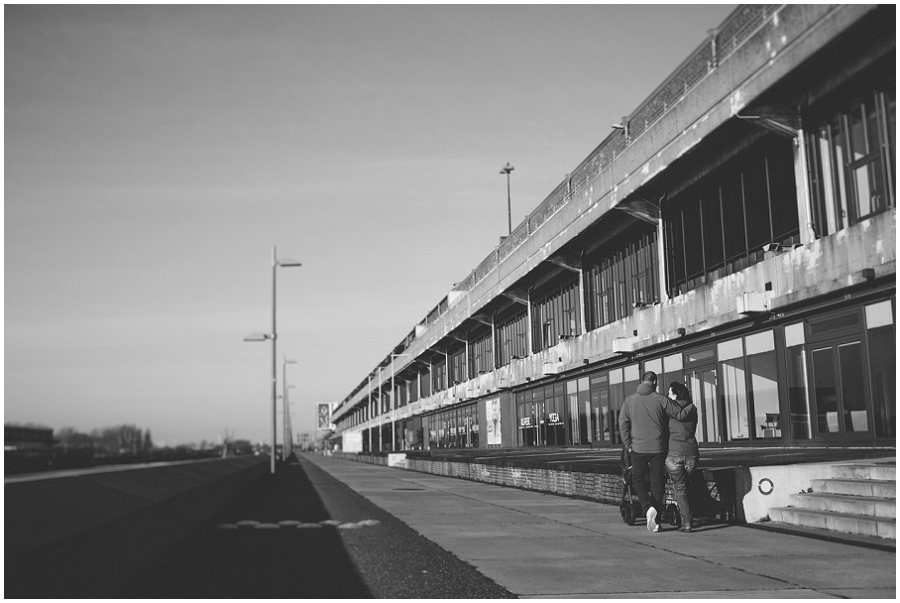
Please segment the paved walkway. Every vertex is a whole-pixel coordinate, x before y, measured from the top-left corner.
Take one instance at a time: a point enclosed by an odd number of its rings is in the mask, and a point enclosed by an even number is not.
[[[534,492],[315,455],[303,455],[339,481],[522,598],[896,598],[896,554],[892,552],[733,525],[709,525],[687,535],[665,525],[659,533],[649,533],[643,525],[627,526],[620,518],[618,507]]]

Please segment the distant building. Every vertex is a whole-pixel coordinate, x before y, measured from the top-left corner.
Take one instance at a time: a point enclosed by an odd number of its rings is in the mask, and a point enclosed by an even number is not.
[[[11,425],[4,425],[4,450],[9,451],[40,450],[51,451],[55,443],[53,436],[53,430],[49,428],[35,427],[30,427]]]
[[[443,448],[558,446],[621,446],[616,419],[625,397],[634,391],[644,370],[657,372],[663,392],[670,381],[686,382],[701,413],[697,436],[704,446],[895,445],[896,18],[894,5],[741,5],[648,98],[619,124],[482,263],[447,294],[332,412],[337,439],[352,433],[365,451]]]

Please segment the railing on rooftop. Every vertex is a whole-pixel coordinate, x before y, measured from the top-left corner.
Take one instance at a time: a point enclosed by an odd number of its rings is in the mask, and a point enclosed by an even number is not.
[[[571,198],[602,172],[627,148],[675,106],[701,81],[713,72],[783,5],[741,5],[731,13],[718,28],[710,31],[710,36],[626,118],[623,129],[614,130],[514,231],[461,282],[454,286],[454,291],[469,291],[507,257]],[[424,321],[425,326],[435,323],[450,307],[446,299]],[[359,386],[346,400],[350,399],[363,386]]]

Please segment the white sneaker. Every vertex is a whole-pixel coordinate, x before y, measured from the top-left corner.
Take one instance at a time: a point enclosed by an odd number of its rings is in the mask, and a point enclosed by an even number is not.
[[[653,532],[659,532],[659,526],[656,520],[657,514],[657,510],[653,507],[648,509],[646,514],[647,520],[647,530]]]

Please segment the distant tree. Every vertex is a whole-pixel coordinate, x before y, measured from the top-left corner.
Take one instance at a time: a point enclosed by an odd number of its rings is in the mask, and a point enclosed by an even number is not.
[[[153,449],[153,444],[150,430],[149,428],[145,430],[143,439],[142,448],[142,452],[149,454]]]
[[[231,450],[234,439],[234,429],[230,430],[226,428],[224,431],[224,436],[222,436],[222,459],[228,458],[229,454]]]
[[[92,449],[95,447],[93,438],[88,434],[80,432],[71,427],[65,427],[58,430],[55,437],[59,442],[61,447],[65,449]]]

